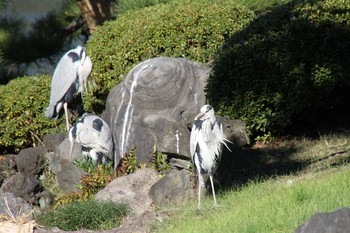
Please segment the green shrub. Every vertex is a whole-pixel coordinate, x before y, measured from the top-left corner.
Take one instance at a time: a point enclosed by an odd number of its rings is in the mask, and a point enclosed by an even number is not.
[[[130,10],[133,10],[155,5],[163,3],[166,3],[172,0],[119,0],[116,5],[116,9],[115,11],[117,16]]]
[[[92,230],[106,230],[111,229],[117,227],[121,224],[122,220],[129,212],[129,208],[124,204],[117,204],[110,201],[106,202],[100,202],[90,199],[89,201],[85,202],[80,201],[74,202],[65,206],[61,206],[54,210],[48,211],[47,213],[37,216],[35,220],[39,224],[49,229],[55,227],[57,227],[62,230],[69,231],[85,229]]]
[[[150,58],[162,56],[177,57],[184,57],[191,60],[208,64],[212,61],[212,56],[223,43],[225,37],[232,35],[253,19],[254,15],[249,9],[236,6],[233,0],[218,0],[214,1],[204,0],[180,0],[141,9],[129,11],[121,15],[114,21],[107,22],[102,26],[98,27],[93,37],[87,44],[87,51],[94,65],[92,74],[95,85],[91,94],[87,95],[84,100],[85,107],[88,111],[99,112],[103,110],[106,98],[111,88],[118,84],[134,66],[140,62]]]
[[[323,125],[349,115],[348,103],[350,98],[350,58],[349,54],[350,48],[349,40],[350,36],[350,1],[340,0],[322,0],[318,1],[304,1],[294,2],[277,7],[261,15],[246,28],[228,39],[216,57],[212,74],[208,81],[206,92],[210,103],[217,107],[218,112],[236,118],[243,119],[251,132],[257,136],[271,132],[275,134],[284,132],[292,127],[322,127]]]
[[[62,117],[58,120],[45,119],[44,110],[48,105],[50,93],[51,78],[48,76],[37,76],[35,77],[23,77],[10,81],[7,85],[3,86],[0,85],[0,153],[9,153],[18,152],[21,148],[38,145],[45,134],[64,130],[65,125]]]

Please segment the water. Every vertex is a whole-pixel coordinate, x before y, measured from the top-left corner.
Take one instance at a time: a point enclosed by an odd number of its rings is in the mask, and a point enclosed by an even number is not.
[[[11,0],[9,4],[7,5],[6,6],[5,11],[0,15],[4,16],[8,16],[11,17],[24,19],[25,27],[28,30],[30,30],[31,26],[34,22],[42,17],[43,17],[49,12],[56,9],[62,4],[62,0]]]
[[[63,0],[10,0],[3,12],[0,13],[0,17],[7,17],[17,19],[23,19],[24,26],[24,30],[30,31],[34,22],[41,18],[46,16],[48,13],[58,9],[62,4]],[[84,35],[79,38],[73,39],[70,43],[66,45],[60,53],[55,55],[49,59],[45,58],[41,58],[29,64],[22,64],[19,66],[19,70],[25,70],[25,75],[29,75],[32,76],[38,74],[47,74],[52,75],[57,64],[62,55],[67,51],[79,45],[84,46],[86,41]]]

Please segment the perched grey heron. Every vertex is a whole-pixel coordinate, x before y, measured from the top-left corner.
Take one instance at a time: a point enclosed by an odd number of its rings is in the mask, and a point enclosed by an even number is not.
[[[76,122],[70,129],[68,135],[71,143],[70,152],[70,162],[72,159],[72,154],[75,141],[81,144],[82,148],[89,151],[89,155],[91,159],[100,163],[105,163],[111,161],[115,163],[114,158],[114,144],[112,132],[106,122],[101,118],[95,115],[84,113]],[[114,168],[116,165],[114,163]]]
[[[64,107],[65,112],[66,120],[67,131],[69,131],[70,126],[68,118],[68,105],[77,95],[81,94],[82,98],[84,89],[86,87],[87,81],[92,69],[92,63],[84,48],[78,45],[75,49],[70,50],[64,54],[58,63],[56,67],[52,78],[51,89],[50,104],[46,110],[45,114],[47,118],[58,118],[60,110]]]
[[[198,209],[200,209],[200,189],[205,186],[203,178],[203,173],[209,175],[214,201],[214,206],[217,206],[213,178],[219,164],[221,157],[223,146],[224,145],[229,149],[225,142],[231,142],[227,140],[224,134],[221,122],[219,120],[215,115],[213,107],[209,105],[205,105],[200,109],[200,113],[194,118],[194,123],[191,131],[190,142],[190,150],[192,161],[195,164],[198,176]]]

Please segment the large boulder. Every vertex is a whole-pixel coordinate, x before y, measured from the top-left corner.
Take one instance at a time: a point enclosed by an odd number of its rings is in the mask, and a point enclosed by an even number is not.
[[[205,102],[204,88],[210,69],[205,65],[180,58],[159,57],[147,60],[139,64],[132,69],[121,83],[112,89],[107,99],[106,110],[101,116],[111,128],[116,141],[117,155],[122,156],[126,153],[130,152],[131,149],[136,148],[136,153],[140,162],[148,162],[151,156],[155,144],[158,151],[169,154],[177,154],[189,158],[189,145],[190,129],[193,119]]]
[[[306,222],[301,225],[296,229],[295,233],[340,233],[349,232],[350,228],[350,208],[344,207],[329,213],[318,213],[310,217]]]

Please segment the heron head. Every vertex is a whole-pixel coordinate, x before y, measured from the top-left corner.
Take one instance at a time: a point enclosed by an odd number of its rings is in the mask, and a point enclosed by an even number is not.
[[[212,106],[208,105],[204,105],[200,110],[200,112],[195,118],[195,120],[203,120],[211,118],[213,115],[214,117],[214,110]]]

